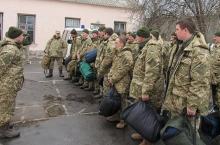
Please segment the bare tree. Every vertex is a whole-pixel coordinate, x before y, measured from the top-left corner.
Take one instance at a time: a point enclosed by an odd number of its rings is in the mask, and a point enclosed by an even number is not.
[[[131,18],[139,20],[141,26],[142,25],[146,25],[150,27],[157,28],[159,28],[163,23],[169,19],[178,19],[184,17],[190,17],[194,18],[194,19],[197,24],[199,29],[202,33],[206,34],[207,28],[207,23],[206,18],[214,14],[218,10],[220,5],[220,1],[218,0],[128,0],[128,4],[130,8],[132,14]]]

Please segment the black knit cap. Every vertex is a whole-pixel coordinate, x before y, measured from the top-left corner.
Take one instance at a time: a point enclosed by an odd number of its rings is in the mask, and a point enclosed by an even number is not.
[[[11,26],[8,31],[7,33],[7,37],[13,39],[15,39],[16,38],[22,34],[23,34],[23,31],[20,29],[16,27]]]
[[[219,31],[214,34],[214,35],[220,37],[220,31]]]
[[[148,29],[144,27],[140,29],[139,29],[136,34],[136,35],[140,37],[147,38],[150,36],[150,33]]]

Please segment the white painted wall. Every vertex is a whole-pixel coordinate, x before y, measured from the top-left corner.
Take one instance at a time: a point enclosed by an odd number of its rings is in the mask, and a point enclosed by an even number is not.
[[[127,31],[131,31],[133,25],[129,21],[129,15],[125,9],[119,8],[107,7],[82,4],[78,4],[70,2],[60,2],[57,0],[0,0],[0,12],[3,12],[3,36],[10,26],[18,26],[18,13],[36,15],[35,34],[35,44],[31,45],[31,50],[43,50],[45,46],[47,41],[51,38],[55,31],[56,30],[64,31],[65,23],[65,17],[78,18],[82,20],[79,22],[87,28],[90,28],[90,24],[93,23],[100,22],[101,24],[105,24],[106,27],[110,27],[114,28],[114,21],[122,21],[127,22]]]

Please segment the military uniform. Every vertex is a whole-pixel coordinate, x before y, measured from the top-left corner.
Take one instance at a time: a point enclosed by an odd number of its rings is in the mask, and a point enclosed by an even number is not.
[[[212,69],[212,83],[214,86],[215,84],[217,88],[216,89],[216,95],[214,99],[216,99],[216,103],[220,108],[220,44],[216,44],[214,47],[214,49],[211,54],[212,58],[211,56],[212,59],[211,60],[212,67],[211,65]]]
[[[4,125],[9,122],[13,114],[15,107],[15,99],[18,91],[22,89],[24,79],[23,72],[23,62],[21,46],[17,44],[14,40],[8,38],[6,39],[5,39],[1,45],[0,52],[0,80],[0,127]]]
[[[199,110],[202,115],[208,111],[209,99],[210,94],[211,96],[210,85],[211,80],[210,73],[210,56],[208,50],[207,45],[202,34],[198,33],[189,40],[183,43],[181,47],[172,50],[170,57],[167,74],[167,79],[166,77],[167,83],[166,88],[165,101],[163,105],[163,109],[171,111],[172,116],[175,116],[181,114],[184,108],[189,107],[194,111]]]
[[[108,79],[112,84],[115,88],[120,95],[121,93],[122,101],[122,109],[125,109],[127,103],[126,102],[126,97],[128,96],[130,83],[131,79],[131,71],[133,68],[133,59],[131,51],[131,49],[127,47],[125,47],[120,50],[117,51],[113,60],[112,65],[112,66],[109,73],[108,74]]]
[[[71,60],[68,64],[67,66],[67,70],[70,80],[72,77],[72,76],[76,75],[77,63],[77,52],[81,46],[81,41],[82,41],[80,37],[77,37],[77,38],[73,40],[73,43],[71,47],[71,53],[72,57],[71,55]]]
[[[63,41],[60,37],[58,38],[53,37],[51,40],[49,40],[46,46],[45,52],[47,53],[51,60],[50,61],[50,65],[49,70],[50,68],[50,75],[49,73],[48,77],[52,77],[53,70],[54,68],[54,63],[56,59],[58,65],[60,76],[62,76],[62,71],[63,53],[65,48],[66,50],[67,46],[66,42]]]
[[[104,46],[101,54],[100,57],[100,66],[98,70],[98,76],[99,78],[104,77],[103,86],[103,95],[105,95],[109,92],[110,86],[109,86],[107,74],[109,73],[115,53],[115,41],[118,37],[118,35],[114,33],[105,43],[104,41],[105,47]]]
[[[154,39],[150,39],[146,44],[141,53],[136,60],[133,72],[133,77],[130,86],[130,97],[137,99],[139,99],[143,96],[148,96],[150,97],[150,101],[156,108],[160,108],[162,104],[163,99],[162,93],[164,89],[164,77],[163,73],[162,52],[162,48],[158,41]]]
[[[84,56],[87,51],[91,50],[92,42],[91,38],[90,37],[86,38],[88,39],[82,40],[82,45],[80,49],[79,48],[77,52],[79,56],[80,57],[78,61],[80,61],[84,60]],[[83,80],[83,77],[80,77],[79,84],[80,85],[84,84],[83,85],[81,88],[85,88],[88,87],[88,82]]]
[[[136,60],[139,53],[139,48],[138,43],[134,42],[127,42],[125,47],[131,48],[132,55],[134,59],[135,60]]]

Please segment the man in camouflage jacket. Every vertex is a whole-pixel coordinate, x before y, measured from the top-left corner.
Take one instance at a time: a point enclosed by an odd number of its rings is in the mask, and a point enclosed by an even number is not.
[[[20,135],[19,132],[17,132],[11,129],[9,129],[9,123],[15,109],[15,101],[17,93],[22,88],[24,79],[23,72],[23,68],[22,49],[22,45],[24,38],[23,31],[15,27],[10,27],[7,33],[7,38],[4,39],[1,44],[0,49],[0,102],[0,138],[8,138],[17,137]]]

